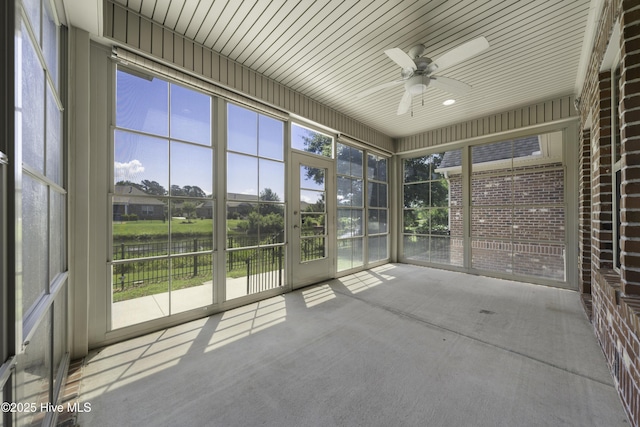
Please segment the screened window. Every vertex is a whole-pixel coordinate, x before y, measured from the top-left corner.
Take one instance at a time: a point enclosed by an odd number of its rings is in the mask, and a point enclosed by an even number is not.
[[[213,251],[215,199],[213,170],[214,152],[212,141],[212,99],[209,95],[125,68],[118,68],[116,78],[116,128],[114,132],[114,150],[112,208],[112,325],[114,329],[197,308],[213,303]],[[144,304],[149,304],[148,310],[137,309]]]
[[[227,142],[226,245],[227,249],[226,270],[226,296],[227,300],[283,286],[285,227],[285,174],[284,151],[284,122],[248,109],[229,103],[227,107]]]
[[[66,188],[63,141],[63,105],[59,87],[60,26],[49,1],[32,0],[23,2],[24,12],[16,14],[16,71],[21,73],[16,76],[16,136],[14,153],[22,153],[22,158],[8,159],[22,165],[22,187],[6,189],[13,195],[19,190],[22,205],[17,209],[16,226],[16,258],[23,262],[17,273],[23,277],[15,281],[17,302],[5,302],[5,308],[15,304],[22,310],[11,310],[8,316],[22,312],[22,318],[6,318],[1,307],[3,340],[0,345],[3,364],[8,356],[5,339],[15,335],[22,343],[16,355],[15,382],[11,400],[20,404],[56,402],[55,387],[65,366],[65,356],[68,350],[67,333],[67,289]],[[4,417],[4,421],[16,421],[18,425],[30,425],[43,421],[39,414],[24,411],[12,417]],[[23,326],[10,335],[5,328],[14,328],[17,323]],[[0,384],[0,391],[6,391],[5,384]]]
[[[452,150],[403,160],[403,241],[404,255],[409,259],[425,262],[460,266],[463,262],[462,239],[462,184],[460,172],[461,150]]]
[[[383,157],[371,154],[367,154],[367,223],[368,245],[368,263],[384,260],[388,258],[388,196],[387,173],[387,159]]]
[[[364,245],[365,225],[363,161],[364,155],[362,150],[344,144],[338,143],[336,151],[337,165],[337,224],[338,254],[337,267],[338,271],[346,270],[364,265]]]
[[[473,268],[503,274],[535,277],[563,281],[565,277],[565,241],[564,172],[562,153],[562,135],[558,132],[552,134],[533,136],[472,147],[471,200],[471,263]]]
[[[291,147],[294,149],[326,157],[333,158],[333,138],[320,132],[293,123],[291,129]]]

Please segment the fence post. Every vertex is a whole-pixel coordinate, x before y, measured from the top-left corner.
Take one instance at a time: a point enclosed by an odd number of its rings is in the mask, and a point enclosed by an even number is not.
[[[121,259],[125,259],[125,247],[124,243],[121,243]]]
[[[279,276],[278,280],[278,284],[281,288],[282,284],[282,246],[279,246],[278,249],[278,272],[279,272],[278,276]]]
[[[251,268],[250,264],[251,260],[251,256],[249,256],[246,261],[247,267],[247,295],[251,294],[250,293],[250,284]]]
[[[197,259],[197,255],[194,255],[193,260],[194,265],[193,268],[193,275],[194,277],[197,276],[198,272]],[[193,251],[196,252],[197,252],[198,247],[197,244],[197,238],[194,238],[193,245]]]
[[[234,253],[233,251],[229,251],[227,252],[228,256],[228,270],[226,271],[232,271],[233,269],[233,263]],[[232,237],[228,237],[228,243],[227,241],[228,249],[232,249],[233,247],[233,239]]]

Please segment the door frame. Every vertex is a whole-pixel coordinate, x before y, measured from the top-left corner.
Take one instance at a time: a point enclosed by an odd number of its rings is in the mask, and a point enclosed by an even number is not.
[[[289,165],[291,203],[288,204],[288,212],[287,231],[289,238],[289,280],[292,290],[297,289],[324,280],[334,278],[336,274],[336,208],[335,161],[330,158],[305,153],[292,150]],[[327,169],[325,180],[325,189],[326,195],[325,206],[326,216],[325,220],[326,230],[326,257],[320,260],[307,261],[301,264],[300,260],[301,236],[299,207],[300,203],[300,164]]]

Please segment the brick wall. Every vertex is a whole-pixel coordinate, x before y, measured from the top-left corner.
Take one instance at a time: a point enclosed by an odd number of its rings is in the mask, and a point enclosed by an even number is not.
[[[509,274],[526,275],[564,281],[565,263],[564,251],[565,219],[564,208],[552,204],[562,204],[564,199],[564,172],[561,162],[543,165],[517,167],[512,171],[481,171],[472,173],[472,266],[475,268]],[[462,222],[454,213],[462,203],[460,175],[450,175],[450,205],[456,207],[451,209],[450,224],[451,236],[462,236]],[[451,260],[461,263],[463,254],[461,240],[459,246],[452,241]],[[545,241],[547,243],[528,243],[532,240]]]
[[[580,152],[580,202],[579,211],[581,292],[592,292],[594,329],[615,380],[619,394],[632,425],[640,427],[640,344],[638,338],[640,331],[640,55],[640,3],[636,0],[605,0],[598,27],[585,82],[582,91],[580,109],[582,137]],[[618,117],[621,140],[621,178],[619,211],[613,211],[612,136],[618,129],[612,128],[611,111],[611,73],[605,70],[612,64],[603,64],[604,54],[608,45],[620,50],[620,77],[619,88]],[[620,271],[614,270],[613,249],[613,228],[617,215],[620,215]],[[620,39],[610,39],[615,25],[619,25]],[[585,260],[591,258],[591,272],[586,271]],[[587,158],[590,162],[590,174],[586,170]],[[590,246],[585,237],[590,233]],[[590,224],[585,220],[590,213]],[[590,129],[586,129],[586,123],[591,123]]]

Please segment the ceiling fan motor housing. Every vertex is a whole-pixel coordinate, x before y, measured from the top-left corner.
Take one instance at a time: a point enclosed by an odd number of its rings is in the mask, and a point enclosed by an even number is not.
[[[415,75],[407,80],[405,83],[405,90],[413,95],[417,95],[423,93],[427,88],[430,82],[430,78],[425,76]]]

